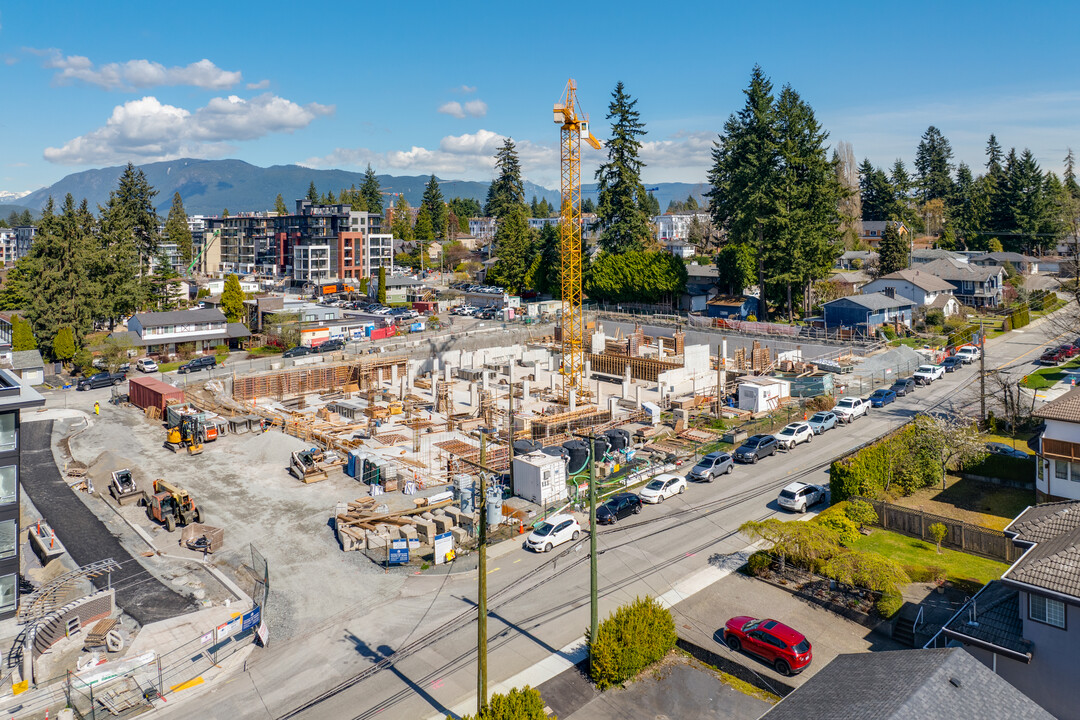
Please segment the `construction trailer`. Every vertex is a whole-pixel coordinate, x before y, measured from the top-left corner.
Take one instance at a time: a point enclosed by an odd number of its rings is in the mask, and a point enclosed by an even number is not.
[[[540,451],[514,457],[513,463],[514,475],[514,490],[517,495],[539,505],[546,505],[562,501],[568,497],[566,461],[559,455],[550,455]]]

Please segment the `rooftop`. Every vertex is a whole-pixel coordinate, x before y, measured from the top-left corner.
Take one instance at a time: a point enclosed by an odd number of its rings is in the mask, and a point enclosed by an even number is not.
[[[1032,643],[1023,637],[1023,622],[1019,607],[1019,591],[998,581],[993,581],[985,586],[973,599],[965,612],[958,613],[943,628],[946,635],[962,642],[1001,651],[1022,662],[1028,662],[1032,651]]]
[[[848,303],[855,304],[870,310],[877,310],[898,308],[913,307],[914,303],[912,301],[902,298],[891,298],[883,293],[878,292],[860,295],[853,295],[841,298],[825,303],[823,307]]]
[[[908,268],[885,275],[878,279],[891,280],[901,280],[906,281],[925,291],[930,292],[951,291],[954,286],[945,280],[935,275],[920,269],[912,269]]]
[[[1008,584],[1017,583],[1080,598],[1080,501],[1071,501],[1044,504],[1028,508],[1005,529],[1018,543],[1033,545],[1002,576],[1002,581]]]
[[[158,327],[181,324],[223,323],[227,320],[220,310],[212,308],[198,308],[194,309],[160,312],[138,313],[133,317],[143,328]]]
[[[990,277],[997,275],[1004,271],[999,267],[980,267],[961,261],[953,259],[938,259],[924,264],[919,268],[924,272],[935,275],[942,279],[951,280],[984,281]]]
[[[1032,413],[1036,417],[1067,422],[1080,423],[1080,386],[1070,390],[1058,398],[1043,405]]]
[[[1021,262],[1038,262],[1039,259],[1014,252],[998,251],[978,255],[970,258],[970,262],[995,262],[999,263],[1010,262],[1014,263]]]
[[[12,352],[11,364],[13,369],[18,370],[43,368],[44,364],[39,350],[35,349],[34,350],[16,351]]]
[[[764,715],[761,720],[780,720],[828,717],[832,720],[953,720],[957,718],[1049,720],[1052,716],[971,655],[961,648],[902,650],[840,655]]]

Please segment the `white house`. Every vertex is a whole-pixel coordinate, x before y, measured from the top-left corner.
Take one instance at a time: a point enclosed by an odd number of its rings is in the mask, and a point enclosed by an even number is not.
[[[180,345],[190,346],[197,352],[210,352],[218,345],[227,345],[231,342],[247,337],[251,334],[242,323],[229,323],[220,310],[207,308],[161,312],[139,313],[131,317],[127,324],[127,331],[116,331],[109,336],[128,341],[134,348],[144,348],[147,354],[156,356],[174,354]]]
[[[1038,441],[1036,480],[1036,502],[1045,502],[1067,500],[1080,500],[1080,387],[1076,387],[1060,397],[1047,403],[1032,414],[1044,420],[1046,427]]]
[[[652,222],[656,228],[656,240],[661,243],[672,240],[679,240],[684,241],[688,240],[690,226],[696,218],[701,224],[707,224],[711,218],[707,213],[679,213],[659,215],[651,218]]]
[[[933,306],[940,296],[952,297],[954,289],[953,284],[935,275],[915,269],[904,269],[880,277],[862,286],[862,293],[867,294],[880,292],[891,298],[901,297],[913,301],[919,309]],[[951,306],[945,301],[940,304],[943,309],[950,308],[953,315],[959,311],[959,304],[955,302]]]

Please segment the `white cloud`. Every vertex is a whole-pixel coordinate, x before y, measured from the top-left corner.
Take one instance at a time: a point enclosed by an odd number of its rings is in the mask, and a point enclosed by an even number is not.
[[[265,89],[270,86],[270,79],[265,79],[258,82],[248,83],[246,86],[248,90],[252,90]]]
[[[459,87],[455,88],[455,92],[467,94],[475,93],[477,90],[477,86],[469,86],[464,84]]]
[[[465,102],[464,109],[467,114],[473,117],[482,117],[486,115],[488,107],[486,103],[481,100],[478,99]]]
[[[451,101],[445,103],[438,108],[437,112],[455,117],[460,119],[465,117],[465,113],[461,103],[455,101]]]
[[[301,106],[291,101],[267,93],[248,100],[233,96],[212,99],[207,105],[192,112],[182,108],[161,103],[152,95],[117,106],[104,126],[69,141],[59,148],[49,147],[44,150],[44,159],[58,164],[75,165],[157,161],[186,157],[219,157],[232,152],[230,141],[255,139],[272,133],[289,132],[306,127],[318,116],[332,113],[335,108],[315,103]]]
[[[82,82],[110,90],[132,91],[159,86],[191,86],[214,90],[227,89],[242,81],[242,72],[223,70],[206,58],[185,66],[166,67],[162,64],[144,59],[131,60],[121,63],[108,63],[97,67],[89,58],[82,56],[65,56],[56,49],[37,53],[46,55],[45,67],[57,70],[53,81],[61,85]]]

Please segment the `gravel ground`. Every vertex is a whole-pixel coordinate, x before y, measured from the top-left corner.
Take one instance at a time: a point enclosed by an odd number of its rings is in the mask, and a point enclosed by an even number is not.
[[[336,502],[352,500],[367,494],[366,488],[340,472],[332,472],[327,480],[305,486],[287,472],[289,454],[310,444],[274,431],[261,434],[228,435],[206,445],[202,455],[175,454],[163,448],[164,430],[160,423],[147,420],[137,409],[102,405],[102,416],[93,419],[89,428],[69,439],[73,458],[86,464],[92,477],[103,478],[119,467],[130,467],[139,485],[148,489],[154,478],[164,478],[188,489],[201,509],[204,523],[225,529],[224,550],[208,558],[250,594],[253,578],[245,568],[251,564],[250,543],[268,560],[271,591],[265,612],[272,634],[281,641],[310,631],[334,617],[363,612],[397,594],[405,578],[400,573],[385,574],[361,553],[342,553],[330,523]],[[141,509],[132,505],[119,510],[131,521],[146,529],[165,553],[183,555],[173,539],[161,527],[147,520]],[[98,491],[105,489],[104,481],[98,481]],[[111,508],[103,507],[100,512],[113,513]]]

